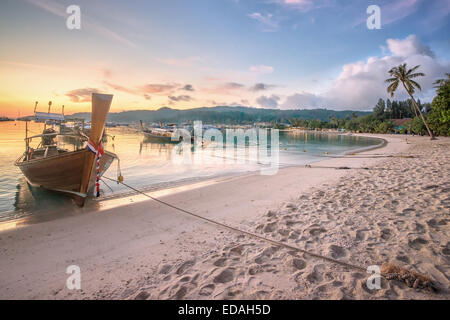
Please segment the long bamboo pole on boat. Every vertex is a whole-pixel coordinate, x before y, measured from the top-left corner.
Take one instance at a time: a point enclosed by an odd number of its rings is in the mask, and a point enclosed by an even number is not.
[[[105,127],[106,120],[112,101],[113,95],[93,93],[92,96],[92,109],[91,124],[90,139],[97,149],[101,141],[103,132]],[[96,156],[93,152],[86,152],[85,162],[81,179],[80,193],[86,195],[89,188],[89,184],[91,177]],[[79,206],[83,206],[86,198],[78,197],[76,202]]]

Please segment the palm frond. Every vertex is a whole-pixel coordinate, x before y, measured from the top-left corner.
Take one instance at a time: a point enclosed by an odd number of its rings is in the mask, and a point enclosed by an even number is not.
[[[399,83],[398,79],[397,81],[393,82],[388,86],[387,91],[391,96],[392,97],[394,97],[394,94],[397,88],[398,88]]]
[[[420,67],[420,65],[418,65],[408,70],[406,74],[409,75]]]
[[[412,82],[407,81],[409,82],[405,82],[405,84],[407,88],[408,93],[412,94],[411,95],[415,93],[415,90],[412,84],[410,83]]]
[[[421,73],[416,73],[408,75],[408,78],[415,78],[421,76],[425,76],[425,74],[420,72]]]
[[[420,91],[423,89],[421,88],[420,84],[415,81],[410,79],[411,80],[409,80],[412,86],[415,87]]]
[[[386,83],[390,83],[399,80],[396,78],[390,78],[385,80]]]

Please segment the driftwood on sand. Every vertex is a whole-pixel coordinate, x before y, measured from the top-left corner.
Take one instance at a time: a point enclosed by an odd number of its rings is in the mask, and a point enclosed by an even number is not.
[[[417,289],[427,289],[431,291],[437,291],[438,289],[431,278],[427,276],[414,271],[411,271],[400,267],[392,263],[383,263],[381,267],[381,273],[386,279],[391,280],[397,280],[405,283],[409,287]]]

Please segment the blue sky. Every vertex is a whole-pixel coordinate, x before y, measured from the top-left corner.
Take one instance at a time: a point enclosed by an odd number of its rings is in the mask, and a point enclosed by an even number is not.
[[[258,107],[301,108],[327,107],[337,109],[369,109],[376,103],[377,97],[386,97],[382,79],[390,67],[402,62],[423,64],[427,74],[423,92],[418,95],[427,101],[433,97],[432,82],[449,71],[450,51],[450,0],[262,0],[166,0],[139,1],[99,0],[2,0],[0,15],[0,41],[7,44],[0,53],[0,84],[0,108],[15,101],[20,104],[51,96],[62,103],[65,99],[75,109],[88,109],[87,95],[91,91],[113,92],[117,97],[116,109],[155,109],[166,105],[178,108],[209,106],[220,104],[238,104]],[[67,15],[64,9],[72,3],[81,7],[82,30],[69,30],[64,26]],[[382,29],[370,30],[366,27],[367,7],[373,4],[380,5]],[[400,92],[398,98],[405,98]]]

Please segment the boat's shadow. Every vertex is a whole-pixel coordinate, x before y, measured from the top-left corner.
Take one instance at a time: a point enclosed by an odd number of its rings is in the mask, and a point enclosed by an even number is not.
[[[83,211],[82,208],[76,207],[72,199],[66,195],[44,189],[44,188],[32,186],[22,177],[19,181],[16,187],[17,189],[14,201],[14,219],[22,219],[24,224],[31,224],[67,217],[72,216]]]

